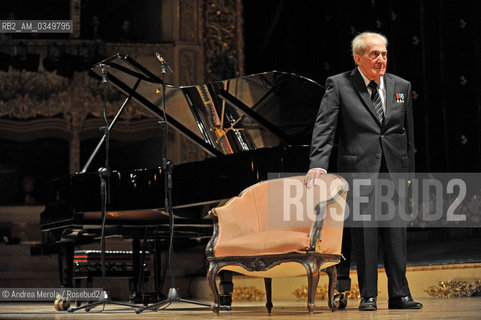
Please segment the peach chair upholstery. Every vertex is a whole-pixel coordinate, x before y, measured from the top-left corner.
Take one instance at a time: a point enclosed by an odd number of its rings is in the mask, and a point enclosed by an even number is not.
[[[271,278],[308,275],[308,309],[312,314],[315,303],[315,295],[321,270],[329,275],[329,307],[333,311],[338,307],[333,296],[337,278],[336,265],[340,262],[345,205],[348,185],[342,177],[325,173],[312,189],[307,190],[304,184],[304,176],[275,179],[260,182],[246,189],[238,196],[232,198],[222,206],[212,209],[210,213],[214,220],[214,229],[213,234],[206,248],[206,254],[210,265],[207,276],[209,285],[214,297],[213,312],[219,313],[219,295],[216,283],[216,274],[222,270],[228,270],[251,276],[265,278],[268,313],[272,310],[271,291]]]

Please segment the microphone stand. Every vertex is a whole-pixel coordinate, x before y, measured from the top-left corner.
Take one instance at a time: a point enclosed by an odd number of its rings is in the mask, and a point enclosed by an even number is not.
[[[172,173],[173,163],[167,159],[167,145],[168,125],[165,107],[165,92],[166,86],[164,78],[165,78],[166,70],[173,74],[172,70],[164,59],[156,52],[157,59],[161,62],[161,78],[162,94],[161,105],[163,112],[163,121],[159,121],[159,123],[162,127],[163,131],[163,148],[162,168],[164,172],[164,207],[169,216],[169,247],[167,261],[165,269],[169,267],[171,287],[169,289],[167,298],[151,305],[137,308],[135,312],[138,314],[148,309],[155,311],[163,305],[166,309],[172,302],[183,302],[198,305],[210,307],[210,304],[206,303],[189,300],[181,298],[179,293],[179,289],[175,287],[174,263],[173,258],[174,228],[174,216],[172,206]]]
[[[104,85],[104,104],[103,115],[106,126],[99,128],[104,131],[105,155],[105,166],[98,169],[98,173],[100,178],[101,213],[101,218],[102,222],[101,227],[101,235],[100,239],[101,245],[101,258],[102,280],[102,292],[101,296],[97,301],[81,306],[75,308],[71,307],[67,311],[71,313],[83,309],[88,312],[93,308],[99,305],[113,304],[137,308],[137,305],[129,304],[120,302],[112,301],[106,289],[105,244],[105,228],[107,212],[107,206],[110,202],[110,189],[109,180],[110,176],[109,159],[109,141],[110,136],[109,134],[110,130],[107,115],[107,82],[108,82],[106,69],[107,65],[101,63],[95,66],[100,67],[102,72],[102,82]]]

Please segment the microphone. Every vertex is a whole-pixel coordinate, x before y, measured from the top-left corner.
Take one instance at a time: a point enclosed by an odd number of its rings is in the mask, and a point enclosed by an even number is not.
[[[97,66],[98,67],[100,68],[102,75],[102,82],[104,83],[108,82],[106,68],[111,66],[102,63],[98,63]]]
[[[159,53],[155,52],[155,54],[157,58],[161,64],[162,69],[162,73],[165,73],[165,67],[172,75],[173,73],[173,71],[165,60]]]
[[[109,63],[116,59],[120,57],[120,56],[118,53],[101,61],[97,63],[93,66],[93,68],[100,67],[102,67],[102,65],[109,65]]]

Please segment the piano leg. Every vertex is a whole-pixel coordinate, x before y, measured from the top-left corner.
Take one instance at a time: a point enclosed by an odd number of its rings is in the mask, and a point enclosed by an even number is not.
[[[59,244],[58,258],[59,274],[60,287],[70,288],[74,287],[73,286],[73,268],[74,246],[74,242],[67,242],[61,241]]]
[[[132,239],[132,258],[133,274],[131,289],[131,301],[135,303],[143,303],[144,305],[155,302],[160,301],[163,296],[161,292],[162,288],[160,267],[161,265],[161,240],[154,240],[151,246],[147,246],[147,240],[144,239],[142,247],[139,239]],[[153,261],[154,284],[155,288],[155,292],[146,292],[148,285],[148,277],[150,273],[146,273],[145,269],[143,266],[145,262],[145,255],[141,252],[149,250]]]
[[[162,291],[161,274],[161,241],[159,240],[155,240],[154,242],[153,253],[154,281],[154,285],[155,291],[158,295],[158,298],[159,302],[162,296],[161,289]]]
[[[144,271],[143,270],[140,259],[140,240],[138,239],[133,239],[132,242],[132,252],[133,274],[133,286],[134,292],[132,293],[131,300],[135,302],[139,301],[141,298],[140,290],[140,286],[142,282],[143,275],[140,274],[140,270]]]

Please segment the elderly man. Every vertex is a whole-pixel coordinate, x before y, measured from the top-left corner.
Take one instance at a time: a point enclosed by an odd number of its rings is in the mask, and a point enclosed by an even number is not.
[[[357,67],[353,70],[330,77],[326,80],[326,90],[319,111],[313,132],[310,156],[310,169],[306,176],[306,184],[309,189],[318,177],[328,169],[330,155],[336,135],[338,140],[338,157],[337,166],[338,172],[354,173],[406,173],[414,171],[414,148],[411,85],[408,81],[386,72],[387,60],[387,40],[382,34],[366,32],[358,35],[352,40],[352,54]],[[353,248],[356,259],[360,292],[362,297],[359,307],[360,311],[377,310],[377,268],[378,236],[383,240],[384,264],[388,278],[389,309],[421,309],[423,304],[414,301],[411,297],[406,277],[406,228],[398,226],[392,227],[364,227],[353,226],[352,231]],[[374,204],[363,207],[362,214],[371,214],[372,218]]]

